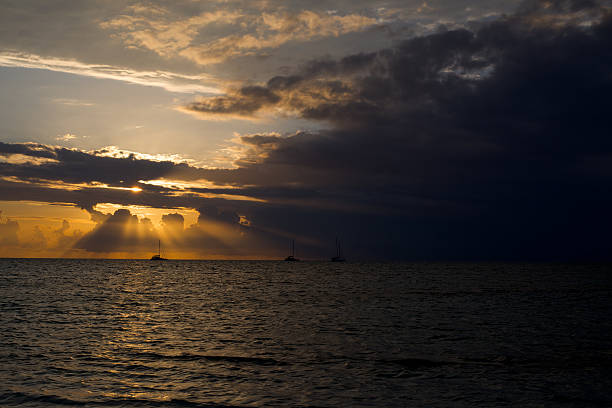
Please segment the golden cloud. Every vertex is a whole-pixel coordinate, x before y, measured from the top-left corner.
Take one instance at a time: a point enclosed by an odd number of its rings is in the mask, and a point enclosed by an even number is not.
[[[145,7],[133,7],[128,10],[131,14],[123,15],[101,23],[101,28],[114,31],[113,35],[120,39],[128,46],[148,49],[164,57],[181,56],[202,65],[218,63],[233,57],[251,55],[263,49],[276,48],[290,41],[309,41],[313,39],[340,35],[361,30],[377,23],[377,19],[357,14],[339,15],[327,13],[319,13],[307,10],[296,13],[282,12],[257,15],[221,10],[203,13],[194,17],[173,19],[166,13],[160,11],[152,13]],[[202,30],[214,25],[219,26],[231,26],[235,34],[224,35],[216,37],[212,34],[204,40],[197,39]]]

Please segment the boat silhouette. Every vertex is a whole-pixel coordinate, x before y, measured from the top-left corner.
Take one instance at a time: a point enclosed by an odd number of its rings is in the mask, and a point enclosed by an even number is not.
[[[336,256],[332,257],[331,260],[333,262],[345,262],[346,260],[343,256],[341,247],[340,242],[338,238],[336,238],[336,252],[337,252]]]
[[[296,258],[295,257],[295,240],[292,240],[291,249],[291,255],[285,258],[285,261],[292,262],[296,262],[300,260]]]
[[[158,254],[155,255],[150,258],[150,260],[157,260],[155,261],[168,260],[165,258],[161,257],[161,243],[159,239],[158,241]]]

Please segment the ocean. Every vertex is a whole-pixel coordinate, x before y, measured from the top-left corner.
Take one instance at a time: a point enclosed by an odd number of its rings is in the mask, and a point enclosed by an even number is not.
[[[5,407],[235,407],[268,406],[315,407],[567,407],[612,406],[612,265],[459,263],[361,263],[241,261],[45,260],[0,259],[0,406]]]

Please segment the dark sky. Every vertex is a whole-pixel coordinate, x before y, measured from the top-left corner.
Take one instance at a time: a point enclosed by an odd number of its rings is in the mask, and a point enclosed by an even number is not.
[[[72,204],[89,212],[96,226],[73,242],[74,249],[111,253],[119,246],[149,244],[158,236],[149,219],[140,219],[124,209],[111,216],[93,209],[100,203],[168,209],[160,227],[172,232],[175,243],[196,252],[259,257],[285,253],[288,240],[296,236],[302,257],[323,258],[329,256],[338,235],[350,259],[425,260],[605,260],[611,259],[612,147],[609,117],[612,88],[612,10],[606,1],[525,1],[512,12],[450,26],[440,24],[428,32],[405,34],[379,47],[352,53],[324,52],[293,64],[262,79],[230,82],[221,93],[201,94],[182,100],[176,110],[207,121],[267,119],[268,131],[239,134],[233,139],[237,150],[232,166],[202,166],[197,163],[106,151],[55,146],[47,143],[0,142],[0,199]],[[270,117],[305,121],[314,125],[277,132]],[[197,209],[200,221],[187,226],[176,208]],[[113,242],[114,229],[132,223],[139,232]],[[233,237],[230,245],[209,232],[212,224],[225,227]],[[145,181],[162,179],[186,183],[183,187]],[[15,232],[7,220],[0,227],[0,234]]]

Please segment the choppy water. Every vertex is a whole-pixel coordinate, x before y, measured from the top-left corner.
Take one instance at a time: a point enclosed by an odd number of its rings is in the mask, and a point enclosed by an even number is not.
[[[393,264],[167,261],[0,260],[0,406],[190,407],[203,406],[426,406],[430,407],[519,406],[612,406],[612,270],[610,266],[490,264]]]

